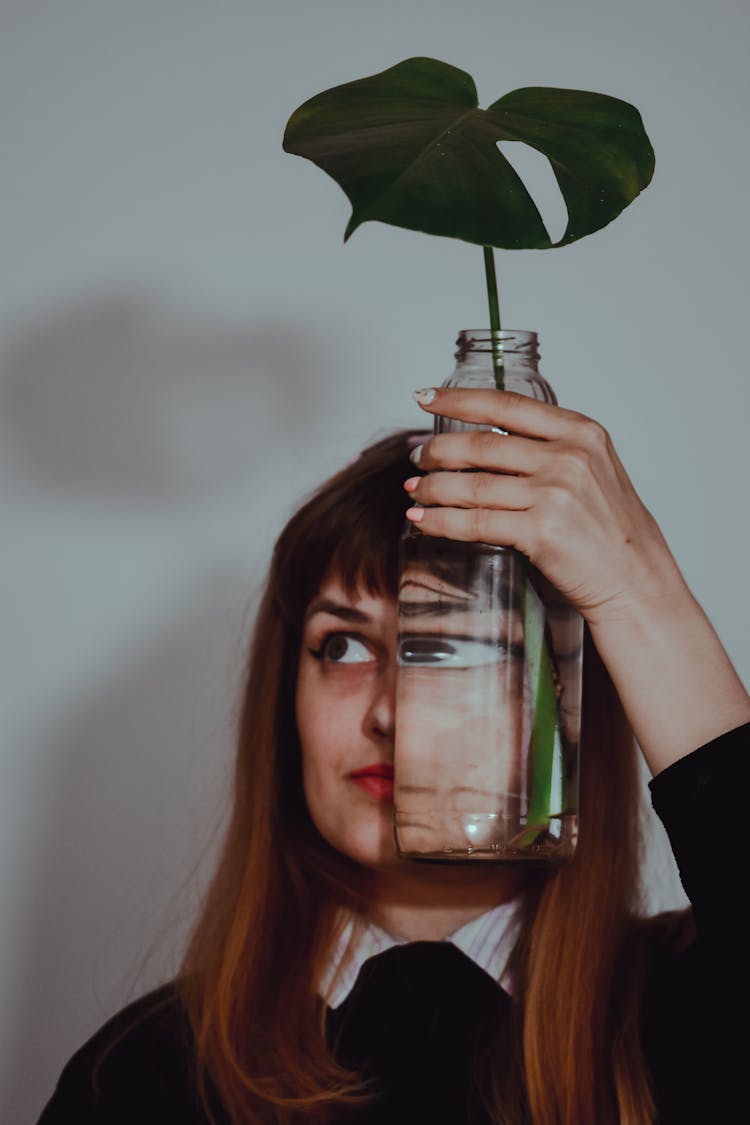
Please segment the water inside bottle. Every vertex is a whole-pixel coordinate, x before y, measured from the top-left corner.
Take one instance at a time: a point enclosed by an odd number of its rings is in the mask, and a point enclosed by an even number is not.
[[[579,678],[582,649],[582,620],[529,565],[527,560],[511,549],[441,540],[408,532],[403,540],[400,590],[395,764],[394,821],[397,848],[401,857],[438,862],[550,862],[573,854],[576,832],[576,768],[580,717]]]

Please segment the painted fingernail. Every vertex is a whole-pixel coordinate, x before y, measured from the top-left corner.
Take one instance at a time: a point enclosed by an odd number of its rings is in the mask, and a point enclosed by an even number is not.
[[[410,454],[410,459],[413,463],[417,465],[420,463],[422,454],[423,447],[422,443],[413,449]]]
[[[424,516],[424,508],[420,507],[411,507],[405,511],[405,517],[413,522],[420,522]]]
[[[413,396],[420,405],[428,405],[433,402],[436,396],[436,388],[431,387],[414,390]]]
[[[406,491],[410,493],[414,491],[422,478],[416,476],[408,478],[409,479],[405,480],[403,486]]]

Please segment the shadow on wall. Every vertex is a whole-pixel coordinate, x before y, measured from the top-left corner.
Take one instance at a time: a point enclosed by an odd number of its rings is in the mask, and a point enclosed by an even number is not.
[[[281,438],[294,435],[296,446],[313,448],[317,423],[330,415],[330,393],[342,380],[333,363],[324,359],[322,342],[304,328],[266,322],[240,326],[182,312],[168,312],[137,296],[113,296],[62,314],[24,334],[6,356],[0,386],[0,415],[13,443],[18,469],[36,484],[72,490],[77,494],[151,505],[207,501],[228,486],[251,480],[279,448]]]
[[[222,668],[235,679],[240,667],[230,668],[227,619],[240,590],[205,590],[198,609],[161,636],[151,639],[133,663],[94,698],[80,705],[65,729],[49,730],[44,741],[45,774],[36,783],[34,848],[25,858],[26,893],[23,911],[16,920],[12,1009],[3,1014],[14,1030],[8,1069],[13,1088],[3,1121],[34,1121],[53,1088],[64,1060],[118,1007],[172,975],[212,862],[230,780],[232,741]]]
[[[187,598],[149,626],[126,665],[115,669],[105,686],[78,691],[55,722],[42,723],[42,744],[31,747],[35,805],[28,810],[29,842],[14,912],[11,1008],[3,1013],[13,1037],[5,1059],[11,1081],[3,1121],[34,1121],[69,1053],[117,1006],[173,969],[192,910],[175,899],[205,845],[212,856],[211,831],[221,804],[233,741],[231,709],[236,697],[247,605],[261,575],[250,575],[234,544],[194,560],[174,555],[184,547],[184,536],[176,547],[165,539],[165,567],[180,566]],[[199,516],[229,494],[236,493],[252,534],[253,512],[266,510],[265,493],[271,472],[299,490],[313,483],[304,467],[325,433],[335,433],[336,418],[329,405],[346,397],[347,379],[306,326],[293,330],[271,323],[240,325],[165,311],[136,296],[115,296],[59,315],[25,333],[6,354],[0,390],[3,441],[10,440],[9,466],[28,504],[38,499],[42,519],[51,502],[74,502],[77,521],[90,500],[92,521],[143,508],[148,515]],[[192,882],[192,901],[201,890],[205,867]],[[139,958],[155,954],[139,978]],[[152,519],[143,534],[154,534]]]

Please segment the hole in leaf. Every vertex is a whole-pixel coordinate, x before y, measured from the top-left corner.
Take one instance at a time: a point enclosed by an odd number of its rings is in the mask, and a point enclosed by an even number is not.
[[[556,180],[549,160],[534,148],[520,141],[499,141],[497,147],[519,176],[538,209],[552,241],[557,242],[564,233],[568,223],[568,214],[564,199]]]

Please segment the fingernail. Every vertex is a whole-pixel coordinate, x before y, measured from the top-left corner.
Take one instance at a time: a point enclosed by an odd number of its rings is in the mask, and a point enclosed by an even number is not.
[[[422,478],[417,476],[414,476],[405,480],[403,486],[406,491],[410,493],[414,491]]]
[[[436,396],[436,388],[431,387],[414,390],[413,396],[420,405],[428,405],[433,402]]]
[[[411,461],[416,465],[420,464],[422,453],[423,447],[422,443],[413,449],[409,455]]]
[[[424,516],[424,507],[411,507],[405,511],[405,517],[414,522],[420,522]]]

